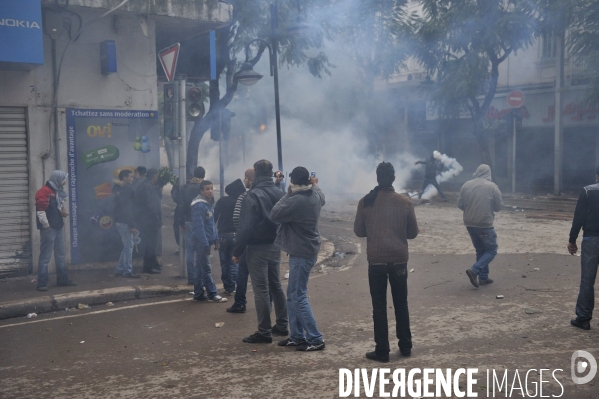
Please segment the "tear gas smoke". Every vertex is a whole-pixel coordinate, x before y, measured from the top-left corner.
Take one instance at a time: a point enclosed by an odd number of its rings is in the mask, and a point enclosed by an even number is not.
[[[437,182],[440,183],[445,182],[459,175],[463,171],[463,167],[458,163],[456,159],[448,156],[437,151],[433,151],[433,157],[442,163],[444,170],[439,174],[436,177]],[[437,189],[433,186],[429,185],[425,190],[421,198],[430,199],[437,195],[438,193]]]

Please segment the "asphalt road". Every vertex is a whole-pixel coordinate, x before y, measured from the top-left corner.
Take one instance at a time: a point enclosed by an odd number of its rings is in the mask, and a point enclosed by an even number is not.
[[[272,345],[242,343],[240,339],[256,330],[256,319],[250,290],[248,313],[230,314],[224,311],[230,304],[197,303],[185,297],[172,297],[162,300],[119,303],[111,309],[83,311],[72,316],[66,313],[42,315],[33,320],[7,320],[0,322],[0,398],[330,398],[339,396],[339,369],[376,368],[384,366],[365,359],[364,353],[374,348],[364,241],[353,236],[351,222],[325,219],[321,223],[321,234],[333,240],[339,252],[353,252],[340,259],[333,259],[321,270],[314,271],[309,286],[310,301],[327,346],[323,352],[302,353]],[[478,368],[477,397],[487,397],[486,369],[507,374],[509,389],[518,386],[514,371],[518,370],[524,386],[526,371],[533,369],[528,378],[528,397],[541,397],[532,383],[540,379],[540,369],[550,369],[556,377],[544,375],[543,395],[567,398],[597,398],[597,378],[585,385],[575,385],[570,377],[572,352],[584,349],[599,358],[599,329],[595,322],[590,332],[569,327],[576,298],[579,275],[579,258],[550,254],[499,255],[490,268],[496,283],[476,290],[470,284],[463,271],[472,263],[473,255],[414,255],[409,262],[409,298],[414,348],[412,358],[402,358],[392,351],[389,369],[438,368]],[[495,397],[523,397],[525,391],[517,389],[509,395],[497,392]],[[394,331],[393,310],[389,308],[390,331]],[[225,323],[221,329],[214,326],[219,322]]]

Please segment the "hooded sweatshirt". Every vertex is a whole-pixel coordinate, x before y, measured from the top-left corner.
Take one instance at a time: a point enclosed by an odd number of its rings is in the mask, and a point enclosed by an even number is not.
[[[237,199],[240,195],[246,191],[245,187],[241,179],[237,179],[225,187],[226,196],[219,199],[214,208],[214,218],[217,224],[219,234],[232,233],[236,233],[236,228],[233,222],[233,216]]]
[[[200,194],[191,202],[192,226],[192,241],[194,246],[197,250],[206,252],[210,249],[210,245],[216,244],[218,240],[218,236],[214,220],[214,209],[211,202],[208,201],[205,197]]]
[[[494,221],[494,212],[500,211],[503,205],[502,200],[502,195],[496,184],[491,181],[491,170],[488,165],[480,164],[473,176],[475,178],[467,182],[461,188],[457,207],[463,211],[463,219],[464,223],[467,227],[492,228]]]
[[[41,230],[50,227],[53,229],[58,230],[65,226],[61,212],[64,206],[64,202],[68,196],[62,185],[66,180],[68,176],[66,172],[58,170],[54,170],[49,179],[41,189],[37,191],[35,197],[36,213],[37,217],[36,220],[37,228]]]

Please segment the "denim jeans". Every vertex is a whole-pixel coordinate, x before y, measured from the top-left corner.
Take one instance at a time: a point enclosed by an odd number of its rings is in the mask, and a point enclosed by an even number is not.
[[[199,263],[199,255],[196,260],[196,253],[193,242],[192,237],[192,224],[189,222],[185,222],[185,255],[187,271],[187,279],[189,284],[195,284],[196,278],[196,268]]]
[[[54,257],[57,275],[57,283],[59,284],[64,283],[69,281],[66,271],[65,260],[64,227],[59,229],[44,229],[40,230],[40,254],[38,264],[38,278],[37,287],[43,287],[47,286],[49,280],[48,271],[48,265],[54,251]]]
[[[310,344],[318,344],[323,342],[322,334],[319,331],[308,300],[307,293],[307,286],[311,270],[317,259],[308,259],[291,256],[289,256],[289,281],[287,291],[287,307],[289,319],[290,339],[296,342],[305,340]]]
[[[225,233],[220,239],[220,244],[219,253],[221,269],[221,278],[224,288],[228,292],[234,292],[236,289],[236,285],[238,269],[238,265],[234,263],[232,259],[235,240],[234,234],[229,234]]]
[[[375,349],[375,353],[386,356],[390,351],[388,336],[387,303],[387,280],[391,288],[392,297],[395,312],[396,324],[396,334],[400,350],[412,349],[412,344],[407,296],[407,264],[369,265],[368,272],[370,291],[373,309],[374,337],[376,345]]]
[[[209,255],[198,250],[196,254],[197,260],[195,273],[196,279],[194,285],[194,298],[201,298],[207,295],[207,297],[211,299],[217,295],[217,289],[212,277],[212,269],[209,257]],[[206,290],[206,294],[204,294],[204,287]]]
[[[133,272],[132,263],[132,256],[134,243],[133,240],[133,236],[129,230],[129,226],[125,223],[116,223],[116,227],[118,231],[121,236],[122,240],[124,246],[119,259],[115,272],[119,274],[130,274]]]
[[[246,298],[248,278],[249,274],[247,262],[246,251],[244,251],[240,257],[237,271],[236,286],[236,291],[234,299],[234,306],[246,306],[247,302]]]
[[[581,248],[581,279],[579,293],[576,305],[576,313],[578,321],[590,321],[592,318],[592,314],[594,307],[594,285],[599,263],[599,237],[583,237]]]
[[[282,287],[280,279],[280,259],[281,251],[273,244],[266,245],[249,245],[246,249],[248,268],[254,293],[258,324],[258,332],[265,337],[272,337],[271,329],[272,329],[270,314],[270,309],[269,292],[272,293],[276,318],[276,326],[282,330],[287,330],[288,325],[286,299]]]
[[[498,245],[497,244],[497,236],[494,228],[489,228],[467,227],[468,233],[469,233],[476,252],[476,263],[471,268],[474,273],[479,277],[479,280],[484,280],[488,279],[489,273],[489,264],[497,254]]]

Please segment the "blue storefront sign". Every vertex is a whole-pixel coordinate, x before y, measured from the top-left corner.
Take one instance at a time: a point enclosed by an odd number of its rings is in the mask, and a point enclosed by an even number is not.
[[[32,69],[44,63],[43,35],[42,23],[41,0],[0,0],[0,69]]]

